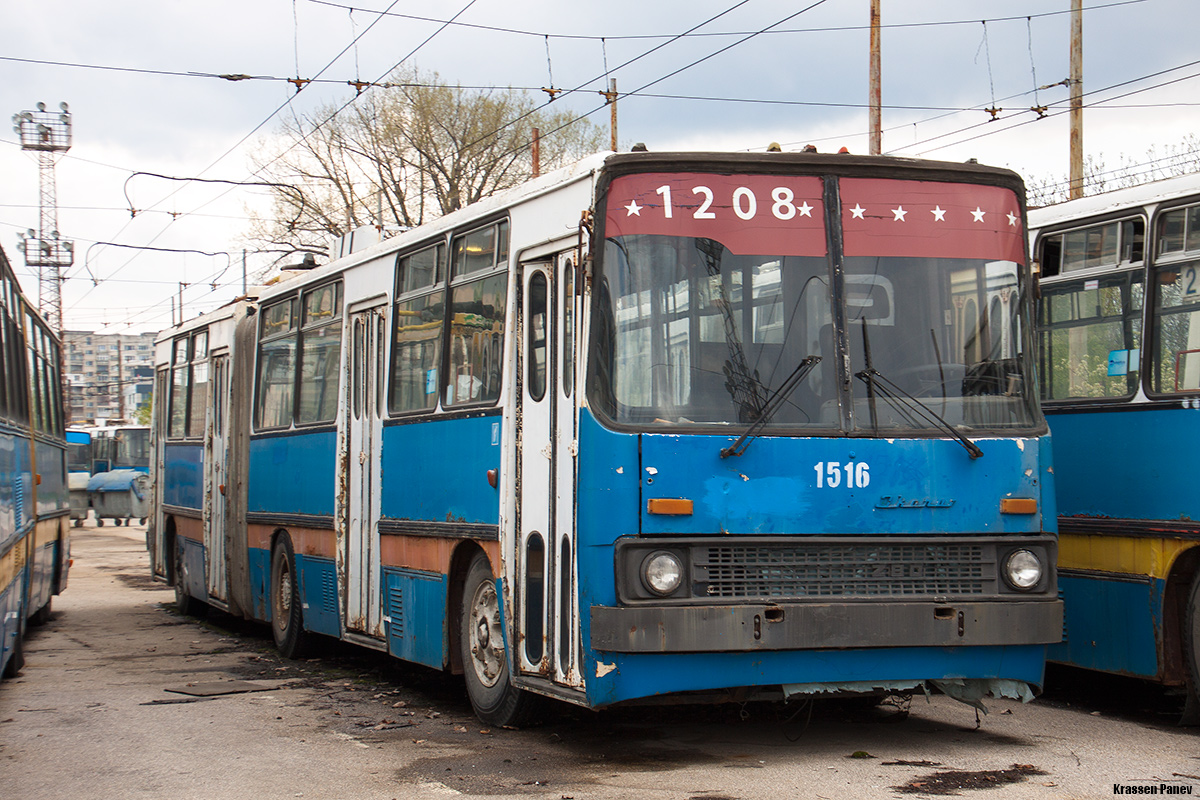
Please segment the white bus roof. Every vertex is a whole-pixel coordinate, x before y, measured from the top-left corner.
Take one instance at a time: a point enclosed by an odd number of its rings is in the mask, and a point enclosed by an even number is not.
[[[1072,221],[1095,217],[1132,208],[1139,208],[1194,194],[1200,194],[1200,172],[1094,195],[1039,208],[1031,208],[1028,212],[1030,230]]]

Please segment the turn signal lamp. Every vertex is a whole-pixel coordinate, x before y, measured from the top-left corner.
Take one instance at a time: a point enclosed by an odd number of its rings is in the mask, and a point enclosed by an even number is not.
[[[693,501],[685,498],[650,498],[647,504],[647,513],[662,515],[693,515]]]
[[[1004,514],[1034,514],[1038,512],[1037,500],[1033,498],[1002,498],[1000,504],[1000,511]]]

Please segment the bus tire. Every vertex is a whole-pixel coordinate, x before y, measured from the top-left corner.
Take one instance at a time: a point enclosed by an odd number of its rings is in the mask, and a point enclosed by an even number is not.
[[[501,621],[500,603],[489,562],[484,553],[477,553],[472,561],[465,580],[460,617],[459,640],[468,695],[476,714],[483,722],[494,725],[516,727],[532,721],[542,698],[512,685]]]
[[[309,651],[311,636],[303,627],[303,618],[295,567],[294,550],[288,534],[282,534],[277,540],[272,552],[271,585],[272,620],[271,625],[275,644],[280,654],[289,659],[302,658]]]
[[[5,678],[15,678],[18,674],[25,664],[23,638],[23,634],[19,633],[15,639],[14,645],[9,660],[5,666],[2,675]]]
[[[206,605],[190,594],[187,589],[184,578],[185,569],[184,564],[184,546],[181,537],[175,536],[171,538],[173,552],[175,604],[179,613],[186,616],[199,616],[203,611]]]
[[[1182,640],[1185,664],[1188,680],[1188,694],[1181,724],[1194,726],[1200,724],[1200,569],[1193,578],[1187,601]]]
[[[50,621],[52,614],[52,598],[30,616],[30,623],[35,626],[40,626],[44,625]]]

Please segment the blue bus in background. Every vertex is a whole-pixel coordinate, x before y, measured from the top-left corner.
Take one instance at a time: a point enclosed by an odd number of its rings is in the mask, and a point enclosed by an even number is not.
[[[975,705],[986,694],[1030,699],[1042,683],[1046,645],[1061,640],[1052,464],[1036,383],[1023,184],[1012,172],[973,165],[822,154],[629,153],[595,157],[316,268],[292,273],[256,295],[163,332],[157,341],[151,541],[155,574],[173,584],[183,609],[210,605],[269,623],[285,656],[314,651],[329,636],[462,675],[477,715],[491,724],[519,724],[547,697],[594,708],[623,704],[914,692],[932,686]]]
[[[92,434],[88,428],[73,427],[66,430],[65,435],[67,446],[67,462],[71,520],[76,527],[82,526],[88,518],[89,503],[87,487],[93,471],[92,446]]]
[[[1065,600],[1065,642],[1051,649],[1051,659],[1076,666],[1147,679],[1187,690],[1185,721],[1200,725],[1200,497],[1189,479],[1191,445],[1200,440],[1200,175],[1190,175],[1084,198],[1029,212],[1033,251],[1041,270],[1040,367],[1043,402],[1054,436],[1060,536],[1060,581]]]
[[[27,624],[41,624],[50,618],[52,598],[66,588],[70,563],[66,444],[63,412],[61,347],[57,336],[25,299],[5,254],[0,250],[0,672],[5,677],[14,677],[24,664],[22,643]]]

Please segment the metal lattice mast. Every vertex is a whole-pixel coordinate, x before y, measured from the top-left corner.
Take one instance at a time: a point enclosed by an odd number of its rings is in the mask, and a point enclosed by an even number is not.
[[[24,111],[13,116],[14,131],[20,135],[22,150],[37,152],[39,168],[39,228],[20,235],[18,248],[24,253],[26,266],[39,269],[39,310],[47,323],[60,337],[63,329],[62,306],[62,271],[73,264],[74,243],[60,238],[58,230],[55,175],[55,157],[71,148],[71,119],[68,106],[63,102],[58,113],[47,111],[44,103],[38,103],[35,111]]]

